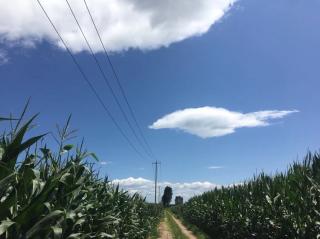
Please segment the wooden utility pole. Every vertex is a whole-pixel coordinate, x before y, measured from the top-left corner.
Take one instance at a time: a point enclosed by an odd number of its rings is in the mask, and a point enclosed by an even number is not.
[[[155,193],[154,198],[155,202],[153,203],[157,204],[157,188],[158,172],[158,165],[162,164],[160,162],[156,160],[154,163],[151,164],[155,164],[155,187],[154,189]]]

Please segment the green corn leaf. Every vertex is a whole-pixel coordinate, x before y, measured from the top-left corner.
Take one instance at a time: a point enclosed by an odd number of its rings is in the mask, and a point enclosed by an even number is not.
[[[99,238],[115,238],[115,236],[110,234],[104,233],[106,232],[102,232],[99,234]]]
[[[81,225],[87,221],[83,218],[79,218],[81,219],[78,219],[74,225],[74,226]]]
[[[80,236],[83,236],[83,233],[74,233],[70,234],[67,238],[68,239],[76,239],[83,238]]]
[[[0,162],[1,160],[5,150],[0,146]]]
[[[272,201],[269,195],[266,195],[266,199],[269,204],[272,205]]]
[[[60,182],[67,185],[69,184],[70,181],[71,183],[73,175],[70,173],[66,173],[64,174],[63,174],[59,181]]]
[[[3,219],[8,215],[12,216],[11,213],[8,213],[10,208],[13,206],[16,200],[16,194],[15,190],[12,190],[8,196],[5,199],[1,199],[0,208],[0,220]]]
[[[69,145],[65,145],[63,148],[63,150],[68,151],[70,151],[74,146],[75,145],[67,144]]]
[[[14,182],[16,179],[16,173],[13,173],[0,180],[0,190],[4,190],[4,189],[9,187],[13,181]]]
[[[50,213],[39,221],[27,231],[26,236],[26,238],[31,238],[41,231],[47,229],[45,228],[50,228],[52,224],[53,224],[60,218],[64,215],[64,211],[58,210],[56,210]]]
[[[34,144],[39,140],[48,134],[42,134],[42,135],[31,138],[26,141],[20,145],[19,152],[19,153],[23,151],[28,148]]]
[[[45,134],[31,138],[26,141],[23,143],[21,143],[24,134],[25,134],[27,126],[24,126],[25,129],[19,131],[18,134],[14,140],[8,147],[5,151],[2,156],[2,162],[6,164],[7,168],[12,169],[14,168],[17,160],[18,155],[23,151],[31,146],[44,136],[45,136]],[[4,177],[5,176],[4,172],[0,171],[0,179]]]
[[[14,148],[18,148],[22,141],[24,136],[27,131],[29,127],[33,121],[38,115],[39,114],[37,114],[33,116],[26,124],[22,126],[18,132],[17,132],[13,141],[12,144]]]
[[[61,227],[56,226],[52,226],[51,228],[54,238],[55,239],[60,239],[62,235],[62,231],[63,232]]]
[[[16,223],[8,219],[6,220],[1,221],[0,226],[0,235],[4,234],[11,226],[15,224]]]
[[[19,119],[14,118],[2,117],[0,117],[0,121],[14,121]]]

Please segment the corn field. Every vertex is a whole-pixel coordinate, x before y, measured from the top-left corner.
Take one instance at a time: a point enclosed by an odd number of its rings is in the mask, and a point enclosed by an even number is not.
[[[137,194],[131,195],[110,184],[107,179],[101,180],[87,159],[90,157],[96,160],[96,156],[83,149],[83,144],[76,146],[66,143],[73,133],[69,128],[70,117],[65,127],[59,129],[58,134],[55,138],[59,146],[55,153],[44,144],[45,134],[25,139],[28,132],[32,127],[35,117],[22,124],[25,110],[17,120],[0,118],[1,123],[11,121],[11,128],[0,137],[0,238],[37,238],[41,239],[46,238],[131,238],[147,238],[152,228],[156,225],[161,212],[160,208],[148,203]]]
[[[187,221],[195,225],[213,238],[304,238],[320,238],[320,155],[317,153],[313,154],[309,153],[302,163],[294,163],[288,170],[286,174],[278,174],[272,177],[268,176],[263,173],[256,177],[252,180],[241,185],[217,189],[192,198],[188,202],[182,206],[173,208],[174,212],[180,215]]]

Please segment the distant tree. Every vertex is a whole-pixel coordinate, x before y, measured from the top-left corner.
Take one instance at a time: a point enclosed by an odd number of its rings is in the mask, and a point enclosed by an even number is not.
[[[175,205],[179,205],[183,204],[183,197],[181,196],[176,196],[175,199]]]
[[[164,193],[162,197],[162,204],[166,207],[168,207],[172,199],[172,188],[168,186],[166,186],[164,190]]]

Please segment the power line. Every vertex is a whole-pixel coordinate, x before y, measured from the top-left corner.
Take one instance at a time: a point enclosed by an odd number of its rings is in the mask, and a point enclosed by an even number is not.
[[[121,134],[132,148],[140,157],[144,158],[144,157],[140,152],[134,145],[122,129],[113,116],[106,105],[105,105],[103,101],[94,87],[83,70],[73,54],[72,53],[64,40],[51,19],[43,6],[40,1],[41,0],[37,0],[38,3],[48,20],[60,39],[68,53],[77,67],[85,81],[86,81],[90,88],[108,116],[109,116],[112,121]]]
[[[121,93],[125,100],[127,106],[129,110],[130,114],[134,121],[140,135],[148,149],[152,156],[154,157],[154,155],[149,143],[148,142],[142,131],[137,119],[127,97],[123,87],[116,71],[113,65],[105,46],[103,42],[100,34],[96,24],[94,20],[90,10],[87,4],[86,0],[84,0],[85,5],[88,12],[90,16],[90,18],[94,26],[96,32],[98,36],[100,42],[103,48],[105,55],[107,59],[107,64],[108,62],[110,66],[117,83],[120,89]]]
[[[148,151],[145,147],[140,139],[136,133],[136,132],[128,118],[126,113],[123,108],[110,83],[104,71],[103,70],[101,65],[94,53],[90,44],[78,20],[68,0],[65,0],[76,23],[84,39],[97,66],[101,74],[111,93],[125,120],[133,134],[136,139],[146,153],[147,155],[152,157]]]

